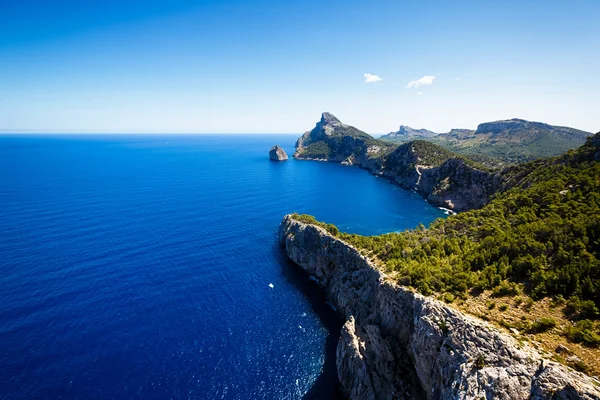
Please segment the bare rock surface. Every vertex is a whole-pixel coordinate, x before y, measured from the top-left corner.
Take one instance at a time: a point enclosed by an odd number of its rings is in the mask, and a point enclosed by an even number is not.
[[[543,358],[536,350],[518,341],[487,323],[461,313],[440,302],[413,292],[390,281],[371,261],[350,245],[328,233],[322,228],[294,220],[291,216],[285,216],[279,230],[279,240],[289,258],[317,279],[334,305],[347,319],[339,339],[336,359],[339,380],[348,399],[600,399],[599,382],[567,367]]]
[[[279,145],[276,145],[271,148],[269,152],[269,156],[270,160],[275,161],[281,161],[288,160],[288,157],[286,153]]]

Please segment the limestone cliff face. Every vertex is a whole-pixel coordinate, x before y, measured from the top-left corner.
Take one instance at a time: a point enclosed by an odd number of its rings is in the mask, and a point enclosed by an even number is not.
[[[433,144],[421,141],[414,141],[399,145],[378,140],[351,126],[344,124],[331,114],[323,113],[322,117],[313,130],[304,133],[297,141],[294,157],[300,159],[315,159],[357,166],[366,169],[374,174],[391,180],[404,188],[417,191],[433,204],[460,211],[481,207],[489,200],[490,196],[498,190],[502,182],[500,175],[478,169],[456,155]]]
[[[383,157],[379,171],[371,171],[393,181],[403,188],[415,190],[431,203],[458,211],[462,211],[480,207],[486,204],[492,195],[501,188],[503,181],[501,175],[492,172],[481,170],[470,165],[462,158],[453,157],[443,150],[425,142],[410,142],[400,146],[387,156]]]
[[[366,258],[350,245],[329,234],[319,227],[299,222],[286,215],[279,228],[279,240],[289,258],[317,279],[335,306],[348,319],[340,335],[337,352],[337,370],[343,389],[349,399],[600,399],[599,383],[584,375],[557,363],[544,359],[534,350],[484,322],[462,314],[442,303],[415,293],[393,283]]]
[[[279,145],[275,145],[270,149],[269,153],[269,157],[271,161],[283,161],[288,160],[288,157],[286,153]]]
[[[294,154],[294,158],[305,159],[316,159],[337,162],[349,162],[350,159],[363,157],[369,153],[377,152],[379,149],[374,148],[369,149],[371,143],[376,141],[374,138],[352,126],[344,124],[332,114],[325,112],[312,130],[304,133],[296,142],[296,150]],[[389,146],[389,144],[384,144],[383,147]]]

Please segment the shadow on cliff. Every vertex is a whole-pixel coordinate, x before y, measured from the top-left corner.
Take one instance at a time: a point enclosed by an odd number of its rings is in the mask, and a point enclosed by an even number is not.
[[[289,260],[280,247],[276,245],[273,250],[277,259],[280,260],[285,278],[297,287],[304,293],[312,308],[328,331],[328,333],[325,343],[325,358],[323,368],[321,374],[302,400],[321,400],[330,399],[339,400],[344,399],[337,376],[336,363],[336,353],[337,345],[341,329],[345,321],[342,317],[327,304],[327,300],[324,292],[314,281],[310,280],[308,274]]]

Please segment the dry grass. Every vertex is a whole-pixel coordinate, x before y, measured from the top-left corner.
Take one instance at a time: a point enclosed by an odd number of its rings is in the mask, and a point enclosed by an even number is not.
[[[490,322],[512,336],[521,341],[527,341],[544,356],[579,370],[585,369],[586,373],[592,376],[600,377],[600,348],[592,348],[569,342],[563,333],[564,329],[572,325],[563,312],[565,306],[553,306],[551,300],[547,298],[534,302],[525,295],[515,296],[493,297],[491,291],[465,299],[459,299],[448,305],[463,312]],[[551,319],[556,321],[556,326],[544,332],[535,333],[530,329],[536,322],[542,319]],[[556,351],[561,345],[568,348],[568,352]],[[584,364],[574,362],[574,356],[579,358]]]
[[[553,305],[550,297],[535,302],[526,295],[513,295],[498,297],[493,296],[490,290],[474,296],[470,296],[466,299],[456,299],[452,301],[448,305],[466,314],[485,320],[520,341],[525,341],[538,350],[543,356],[595,377],[600,377],[600,348],[592,348],[568,341],[563,332],[567,327],[574,326],[565,316],[564,305],[559,306]],[[397,282],[397,273],[385,270],[384,264],[371,251],[359,250],[362,254],[366,256],[379,268],[384,272],[390,281]],[[556,326],[544,332],[535,333],[529,329],[540,319],[551,319],[556,322]],[[441,301],[448,300],[448,295],[440,294],[436,298]],[[568,348],[567,352],[556,351],[561,346]],[[574,362],[577,358],[581,360],[581,363]]]

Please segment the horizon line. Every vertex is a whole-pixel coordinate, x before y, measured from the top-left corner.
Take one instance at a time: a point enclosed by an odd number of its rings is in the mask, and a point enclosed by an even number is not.
[[[87,132],[71,131],[16,131],[0,130],[0,135],[301,135],[304,133],[296,132],[144,132],[138,131],[134,132],[96,131]]]

